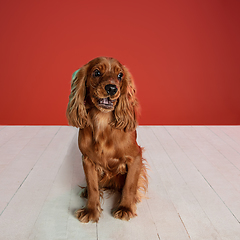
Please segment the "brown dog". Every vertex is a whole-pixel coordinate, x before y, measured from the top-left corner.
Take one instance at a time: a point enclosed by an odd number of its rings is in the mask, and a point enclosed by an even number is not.
[[[120,191],[121,197],[118,207],[113,212],[113,216],[119,219],[128,220],[136,215],[136,203],[141,200],[141,192],[146,192],[148,183],[146,170],[145,161],[142,157],[142,148],[136,143],[137,112],[138,102],[135,95],[135,86],[131,75],[125,66],[121,65],[116,59],[104,57],[99,57],[91,61],[74,73],[71,84],[71,91],[67,111],[67,117],[70,125],[80,128],[78,142],[79,148],[83,155],[83,166],[86,177],[87,185],[82,195],[88,198],[86,207],[78,210],[75,215],[81,222],[98,221],[102,210],[100,204],[100,194],[102,190]]]

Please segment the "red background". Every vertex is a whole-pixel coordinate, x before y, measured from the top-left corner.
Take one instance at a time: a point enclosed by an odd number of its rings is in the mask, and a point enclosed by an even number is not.
[[[147,125],[160,124],[240,124],[240,0],[227,0],[205,0],[201,1],[183,0],[162,1],[158,0],[141,1],[129,0],[116,1],[104,0],[80,1],[74,0],[38,1],[26,0],[16,1],[2,1],[0,9],[0,29],[1,33],[0,42],[0,124],[21,124],[62,125],[67,124],[65,113],[70,91],[70,82],[72,73],[93,58],[100,56],[113,56],[128,67],[134,76],[142,109],[140,124]]]

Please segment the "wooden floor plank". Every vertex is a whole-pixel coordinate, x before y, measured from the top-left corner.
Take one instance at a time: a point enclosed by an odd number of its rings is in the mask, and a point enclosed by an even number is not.
[[[235,141],[231,138],[231,133],[230,136],[226,130],[230,128],[229,127],[219,126],[210,126],[209,129],[215,134],[223,141],[231,147],[236,151],[239,153],[240,153],[240,144]]]
[[[25,127],[23,126],[7,126],[6,128],[6,126],[1,129],[0,138],[0,147],[6,143],[16,134],[18,134],[16,133]]]
[[[234,149],[229,145],[222,139],[218,136],[212,131],[208,128],[196,128],[194,129],[198,130],[201,135],[210,145],[214,146],[214,149],[223,155],[224,158],[231,163],[239,170],[239,174],[240,172],[240,160],[239,162],[240,157],[240,153]],[[236,127],[235,130],[237,129]]]
[[[5,142],[5,144],[0,147],[0,154],[1,158],[0,165],[0,174],[16,157],[29,143],[39,131],[42,127],[37,127],[33,126],[35,127],[24,127],[17,131],[14,136],[11,137],[11,140]]]
[[[240,192],[240,160],[239,162],[240,156],[240,145],[237,145],[233,140],[232,142],[231,138],[217,127],[211,127],[209,128],[213,134],[206,137],[206,134],[202,135],[205,139],[207,143],[208,141],[215,149],[214,157],[210,158],[210,160],[215,159],[217,159],[217,161],[213,161],[218,167],[221,171],[222,173],[229,182]],[[210,136],[214,139],[212,141],[210,138]]]
[[[240,143],[240,126],[230,126],[226,127],[221,127],[221,130],[233,140],[237,145],[234,145],[238,147],[236,149],[239,153]]]

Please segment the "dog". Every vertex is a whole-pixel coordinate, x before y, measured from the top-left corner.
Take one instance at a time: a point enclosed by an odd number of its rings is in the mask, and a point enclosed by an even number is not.
[[[138,145],[136,140],[137,136],[136,130],[139,105],[136,96],[136,91],[133,79],[127,68],[114,58],[104,57],[98,57],[89,62],[74,73],[71,82],[71,91],[66,113],[69,125],[79,128],[78,143],[79,148],[83,156],[82,161],[86,178],[87,186],[83,191],[82,196],[87,198],[87,203],[85,207],[76,211],[75,215],[81,222],[86,223],[90,221],[97,223],[102,211],[100,203],[100,199],[101,193],[105,190],[115,191],[119,192],[121,196],[117,207],[113,209],[112,213],[115,218],[123,220],[129,220],[136,215],[136,205],[146,193],[148,187],[147,162],[142,156],[143,149]]]

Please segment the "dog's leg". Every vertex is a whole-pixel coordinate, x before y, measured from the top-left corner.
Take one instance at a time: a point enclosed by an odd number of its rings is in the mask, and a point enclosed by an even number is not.
[[[133,217],[137,215],[136,213],[137,191],[137,187],[140,175],[142,164],[142,159],[141,155],[138,155],[133,161],[129,161],[127,164],[128,170],[126,179],[125,184],[123,188],[121,200],[119,205],[117,209],[114,210],[113,215],[116,218],[123,220],[129,220]]]
[[[98,180],[98,176],[97,172],[95,168],[95,164],[87,157],[84,157],[83,162],[83,166],[86,178],[87,183],[87,187],[88,197],[87,204],[85,208],[80,209],[75,213],[77,218],[81,221],[81,222],[86,223],[90,221],[94,222],[98,222],[102,209],[101,210],[100,201],[99,191]]]

